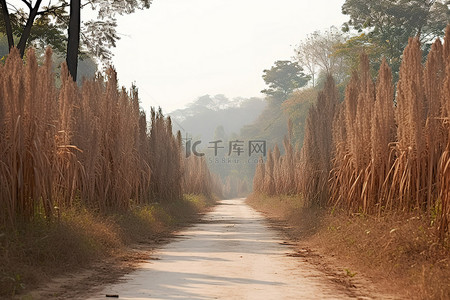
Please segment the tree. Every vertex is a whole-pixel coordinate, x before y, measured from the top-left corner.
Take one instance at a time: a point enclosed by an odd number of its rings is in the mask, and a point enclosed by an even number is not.
[[[295,50],[296,54],[296,58],[300,66],[304,67],[307,71],[312,81],[312,87],[316,86],[316,77],[320,72],[324,73],[325,77],[332,74],[339,83],[340,81],[341,70],[344,64],[342,57],[334,55],[336,46],[344,42],[346,38],[343,33],[339,31],[336,27],[332,27],[323,33],[319,31],[315,31],[299,44]]]
[[[69,73],[75,82],[77,77],[78,59],[78,55],[80,40],[81,14],[81,0],[70,0],[70,15],[68,31],[68,36],[67,53],[66,60]]]
[[[220,140],[224,141],[227,140],[227,136],[224,127],[222,125],[218,125],[220,126],[217,126],[214,132],[214,140]]]
[[[98,59],[105,62],[109,61],[112,56],[110,48],[115,46],[119,37],[116,32],[117,22],[115,16],[132,13],[139,9],[149,8],[152,0],[90,0],[84,3],[79,0],[61,0],[54,2],[50,1],[47,6],[41,6],[43,0],[38,0],[34,3],[28,0],[21,0],[14,4],[8,3],[4,0],[0,0],[3,17],[0,22],[0,33],[4,33],[7,37],[9,48],[14,47],[14,37],[21,37],[17,45],[23,58],[26,47],[32,45],[38,48],[49,46],[62,53],[67,48],[69,71],[73,78],[76,78],[76,67],[78,54],[82,52],[89,52]],[[81,10],[86,7],[90,8],[98,13],[96,20],[92,20],[81,23],[80,18]],[[66,11],[70,5],[70,14]]]
[[[397,76],[403,51],[407,44],[409,37],[414,36],[418,38],[422,45],[422,49],[426,57],[431,43],[437,37],[442,37],[446,26],[450,18],[450,1],[428,0],[376,0],[372,1],[360,0],[346,0],[342,7],[343,14],[348,15],[350,19],[343,26],[343,30],[346,31],[353,29],[360,33],[359,40],[359,44],[363,44],[369,49],[377,53],[378,67],[381,63],[383,55],[387,61],[391,66],[394,74],[394,80]],[[367,51],[370,57],[372,53]],[[354,53],[357,51],[350,51]]]
[[[14,45],[12,29],[11,22],[9,15],[8,9],[7,7],[6,0],[0,0],[0,5],[2,6],[3,24],[1,25],[4,25],[8,41],[8,48],[11,49]]]
[[[292,122],[292,127],[291,129],[293,133],[292,140],[293,144],[300,147],[303,145],[303,141],[304,137],[306,121],[310,107],[316,102],[318,95],[319,89],[310,87],[312,88],[306,88],[299,91],[294,92],[287,100],[283,102],[281,107],[283,111]]]
[[[68,5],[66,1],[60,1],[56,4],[51,4],[51,2],[46,6],[41,7],[42,0],[37,0],[33,5],[33,1],[21,0],[14,4],[8,3],[4,0],[0,0],[2,8],[1,32],[6,34],[8,42],[9,49],[15,46],[14,37],[20,37],[17,47],[19,49],[21,57],[23,57],[27,46],[31,43],[38,45],[45,43],[50,45],[56,49],[61,49],[64,42],[63,25],[67,20],[67,13],[64,8]],[[24,12],[28,9],[28,13]],[[9,11],[12,7],[12,12]]]
[[[286,61],[276,61],[274,66],[273,66],[268,70],[264,70],[262,78],[269,87],[269,89],[265,89],[261,91],[261,92],[274,97],[281,100],[284,100],[295,90],[306,85],[310,78],[303,73],[303,68],[296,62]]]

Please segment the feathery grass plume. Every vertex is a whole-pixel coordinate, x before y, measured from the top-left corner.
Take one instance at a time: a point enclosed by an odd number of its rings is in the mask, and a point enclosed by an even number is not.
[[[273,160],[273,172],[274,190],[274,194],[283,194],[283,179],[282,158],[278,145],[275,145],[275,146],[272,152]]]
[[[282,190],[283,194],[287,194],[290,195],[295,194],[296,189],[295,186],[295,162],[294,151],[291,143],[291,139],[285,136],[283,143],[285,154],[283,158],[281,169],[283,170],[282,183],[283,183]],[[289,128],[292,128],[292,125],[289,125]],[[293,131],[289,130],[290,134]],[[291,134],[288,135],[291,136]]]
[[[274,171],[274,155],[273,153],[270,149],[268,152],[264,170],[264,179],[263,192],[268,195],[272,195],[275,194],[275,190]]]
[[[253,181],[253,191],[259,193],[263,193],[268,195],[279,194],[291,195],[297,193],[296,178],[296,166],[297,162],[293,148],[291,143],[291,139],[285,136],[283,142],[285,154],[281,155],[278,145],[275,145],[274,149],[268,153],[267,160],[265,164],[262,158],[259,158]],[[290,122],[289,128],[293,127]],[[288,131],[292,133],[291,129]]]
[[[332,190],[331,203],[335,205],[343,205],[350,211],[379,212],[383,209],[399,209],[403,210],[418,208],[441,211],[435,207],[438,196],[437,188],[440,187],[439,198],[444,201],[447,175],[444,161],[448,158],[443,152],[447,142],[448,127],[444,128],[441,117],[446,117],[446,108],[449,97],[445,95],[444,66],[448,66],[444,53],[450,53],[439,40],[434,43],[424,69],[421,63],[420,45],[417,39],[410,39],[404,54],[397,91],[397,108],[393,107],[394,92],[391,72],[385,61],[381,65],[375,91],[369,76],[364,71],[367,67],[367,63],[362,56],[362,71],[358,74],[354,74],[346,90],[345,102],[338,110],[333,127],[333,140],[335,144],[334,167],[330,178]],[[448,229],[448,215],[443,215],[448,206],[443,205],[441,220],[445,223],[442,227]]]
[[[332,155],[334,152],[334,146],[332,140],[332,125],[338,101],[338,92],[335,85],[334,79],[328,75],[325,85],[324,90],[319,93],[317,104],[311,108],[306,123],[304,144],[301,151],[300,166],[302,174],[300,177],[300,189],[306,199],[310,204],[319,205],[325,204],[328,200],[329,195],[328,184],[328,179],[332,164]]]
[[[444,240],[445,236],[450,230],[450,142],[447,146],[440,159],[439,166],[439,175],[441,179],[440,187],[439,196],[442,202],[438,222],[439,235],[441,240]]]
[[[444,40],[443,49],[443,54],[445,66],[447,68],[450,63],[450,46],[449,42],[450,38],[450,23],[446,28]],[[447,107],[448,109],[450,105],[447,101]],[[447,114],[448,112],[449,114],[450,110],[447,110]],[[448,74],[447,69],[446,70],[446,74]]]
[[[371,160],[371,120],[375,98],[375,91],[374,84],[370,75],[370,69],[368,55],[363,52],[360,56],[360,68],[358,84],[358,96],[355,103],[353,103],[355,111],[347,118],[353,122],[347,124],[347,135],[350,147],[349,156],[351,163],[346,166],[352,168],[350,171],[352,180],[346,183],[349,188],[349,193],[346,195],[351,203],[351,207],[355,209],[361,209],[366,213],[370,205],[370,196],[367,184],[368,180],[368,167]]]
[[[411,209],[414,207],[419,207],[423,208],[426,203],[426,198],[424,194],[427,182],[426,177],[427,172],[426,163],[426,142],[424,136],[426,116],[425,113],[425,94],[423,86],[423,67],[421,63],[422,56],[420,48],[420,44],[417,38],[410,38],[408,45],[404,50],[403,59],[400,69],[398,86],[397,87],[397,104],[396,117],[398,126],[397,137],[398,135],[397,154],[397,158],[394,163],[393,172],[392,187],[389,196],[390,200],[399,199],[394,205],[401,209]]]
[[[146,115],[144,111],[140,111],[139,116],[139,131],[138,135],[139,145],[138,152],[140,157],[139,162],[141,163],[141,167],[138,169],[140,178],[139,183],[137,194],[137,204],[144,204],[148,203],[149,199],[151,184],[150,150],[149,134],[147,124],[147,119]],[[136,95],[134,96],[138,100],[137,94],[137,90],[135,90]]]
[[[352,154],[355,158],[356,167],[359,172],[365,169],[370,161],[371,153],[371,118],[375,101],[375,86],[370,74],[369,59],[367,53],[362,53],[360,59],[361,60],[360,67],[360,88],[357,106],[356,118],[352,132],[352,142],[356,146],[352,148]]]
[[[173,136],[172,131],[171,119],[164,116],[160,108],[157,113],[152,107],[151,112],[150,146],[150,167],[152,172],[151,189],[152,198],[156,201],[169,201],[172,199],[180,198],[182,194],[182,169],[180,155],[181,157],[181,147],[179,138]]]
[[[58,102],[59,106],[58,123],[58,133],[55,137],[58,149],[58,163],[53,166],[56,167],[54,182],[57,188],[55,203],[59,209],[63,207],[68,207],[72,206],[78,186],[79,166],[77,159],[77,153],[79,149],[73,145],[74,119],[74,113],[75,101],[79,97],[76,83],[65,76],[61,76],[61,86],[59,90],[59,95]],[[67,66],[64,62],[61,67],[61,74],[68,74]]]
[[[294,159],[294,178],[295,190],[295,194],[299,194],[299,196],[302,192],[302,184],[301,186],[303,173],[301,166],[301,159],[302,155],[301,153],[301,149],[297,146],[295,150]]]
[[[330,202],[335,205],[340,204],[345,205],[348,210],[352,211],[356,209],[360,206],[360,186],[360,170],[364,161],[359,153],[361,146],[359,138],[360,138],[361,125],[357,124],[359,118],[361,118],[364,111],[364,93],[360,91],[369,83],[363,84],[358,72],[354,72],[345,91],[345,99],[340,108],[333,123],[333,137],[336,149],[333,160],[333,168],[331,174],[331,195]],[[364,55],[361,55],[361,73],[367,72],[366,60],[364,59]],[[367,74],[362,74],[366,81],[371,77]]]
[[[330,174],[331,188],[330,203],[337,205],[344,205],[350,211],[357,209],[359,204],[358,193],[358,183],[360,178],[357,171],[358,167],[358,162],[357,157],[360,146],[359,141],[357,120],[358,116],[358,106],[360,105],[360,97],[362,84],[358,73],[354,72],[349,83],[346,88],[344,101],[337,110],[335,118],[333,121],[333,141],[335,145],[335,151],[333,161],[333,168]],[[363,111],[360,107],[359,111]]]
[[[23,128],[25,108],[24,109],[23,80],[23,63],[17,49],[12,49],[6,61],[4,66],[1,66],[2,81],[0,83],[2,87],[0,90],[1,95],[0,100],[2,103],[2,136],[0,140],[1,145],[0,168],[1,166],[0,178],[1,190],[0,188],[1,198],[0,205],[2,205],[1,213],[3,224],[15,225],[18,217],[29,218],[33,210],[33,204],[31,198],[30,191],[26,191],[25,181],[24,154],[26,153],[25,148],[25,140],[32,140],[28,137],[25,137],[26,132]],[[23,215],[27,212],[28,216]]]
[[[81,150],[76,152],[80,168],[79,183],[82,202],[86,205],[101,211],[116,210],[123,211],[128,209],[132,198],[137,203],[149,202],[149,196],[144,200],[144,191],[148,192],[150,172],[147,156],[144,145],[148,143],[148,138],[146,138],[145,119],[139,109],[137,90],[133,88],[129,95],[124,89],[119,90],[117,84],[117,75],[113,69],[108,69],[106,78],[99,76],[92,81],[85,81],[80,93],[76,100],[74,115],[75,130],[73,140],[75,145]]]
[[[385,184],[391,181],[389,172],[391,168],[393,161],[391,146],[396,140],[396,132],[394,110],[394,89],[391,70],[386,61],[383,59],[378,75],[376,86],[376,98],[372,115],[371,124],[371,159],[369,163],[369,178],[366,178],[367,192],[370,198],[368,210],[375,209],[378,205],[378,212],[388,204],[387,195],[383,193]]]
[[[333,143],[335,146],[335,150],[332,161],[333,167],[330,173],[330,204],[337,206],[346,206],[348,209],[350,205],[345,195],[348,193],[347,184],[345,184],[351,180],[346,177],[343,171],[346,170],[350,170],[350,168],[344,168],[345,165],[350,163],[348,152],[347,136],[346,129],[346,102],[342,102],[337,105],[335,118],[334,118],[332,127],[333,137]],[[347,88],[346,93],[350,92],[349,85]]]
[[[222,191],[222,184],[219,177],[214,174],[211,174],[207,166],[205,158],[193,155],[195,156],[190,156],[184,160],[184,176],[182,190],[183,194],[202,194],[208,196],[217,195],[215,196],[220,196],[223,194],[227,195],[227,194],[231,193],[231,188],[237,186],[237,184],[231,184],[231,178],[227,178],[227,180],[224,185],[224,191]]]
[[[427,191],[427,208],[431,209],[434,204],[436,194],[435,187],[439,185],[440,177],[438,175],[438,161],[445,148],[446,134],[441,118],[441,112],[445,109],[443,106],[441,95],[445,77],[445,62],[443,52],[443,47],[439,38],[432,45],[430,53],[428,55],[424,71],[424,85],[426,118],[425,131],[425,135],[428,159],[427,164],[428,171],[426,175],[427,179],[426,187]]]
[[[359,74],[354,73],[347,87],[344,103],[339,107],[333,125],[333,139],[336,151],[333,160],[333,168],[330,179],[332,191],[330,201],[332,205],[343,205],[350,211],[360,211],[369,212],[380,205],[380,191],[390,167],[389,144],[394,141],[395,135],[393,104],[393,96],[392,75],[388,66],[384,60],[380,69],[378,82],[376,88],[371,78],[368,57],[363,53],[360,57],[361,62]]]
[[[181,192],[185,194],[202,194],[208,197],[214,196],[221,197],[230,194],[230,192],[233,187],[237,187],[237,183],[233,184],[228,177],[224,185],[218,175],[212,174],[209,170],[204,156],[191,155],[186,158],[181,155],[183,149],[181,141],[181,133],[177,132],[177,149],[180,149],[180,156],[181,168],[179,172],[174,175],[181,176],[182,187],[181,185]]]
[[[256,167],[255,174],[253,180],[253,191],[257,193],[262,193],[264,188],[265,176],[265,166],[264,161],[262,156],[258,159],[258,163]]]
[[[97,203],[101,199],[100,183],[102,174],[100,173],[101,161],[102,163],[101,154],[101,131],[100,124],[101,118],[100,111],[101,107],[100,100],[100,93],[101,95],[100,85],[95,83],[103,79],[98,77],[91,81],[84,82],[82,90],[78,99],[75,99],[74,118],[74,133],[73,140],[75,145],[82,150],[77,155],[77,159],[79,163],[79,191],[83,204],[90,207],[99,207]]]
[[[450,230],[450,25],[447,25],[444,43],[443,56],[445,68],[445,77],[441,92],[442,114],[442,121],[446,134],[446,147],[439,160],[438,176],[441,180],[439,188],[439,197],[441,201],[440,215],[438,221],[438,226],[441,240],[443,240]]]
[[[36,214],[40,214],[49,220],[52,219],[55,196],[55,185],[54,176],[60,176],[57,172],[58,164],[58,145],[54,137],[57,136],[57,130],[58,111],[53,108],[58,105],[51,67],[51,50],[47,49],[44,65],[38,67],[33,49],[28,51],[26,65],[21,59],[17,49],[13,49],[7,59],[5,65],[0,68],[2,79],[0,94],[1,109],[0,130],[1,139],[0,144],[0,180],[1,184],[0,199],[1,206],[0,219],[2,225],[14,226],[19,221],[29,222]]]

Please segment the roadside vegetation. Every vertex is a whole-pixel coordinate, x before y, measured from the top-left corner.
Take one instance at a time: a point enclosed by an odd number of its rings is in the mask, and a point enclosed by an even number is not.
[[[45,62],[39,66],[33,50],[28,50],[25,63],[14,49],[0,68],[0,289],[1,297],[18,293],[60,272],[70,271],[102,257],[112,255],[129,244],[163,232],[192,218],[198,212],[202,212],[214,197],[221,194],[221,186],[207,168],[204,159],[196,157],[185,158],[180,134],[173,136],[170,118],[165,118],[161,110],[151,110],[150,123],[140,108],[137,89],[133,87],[130,92],[118,88],[115,71],[111,68],[106,74],[106,78],[99,76],[78,86],[67,76],[61,75],[61,86],[57,88],[52,70],[52,51],[47,49]],[[62,74],[67,74],[64,63]]]
[[[101,3],[92,4],[98,11],[99,20],[83,23],[82,46],[78,33],[80,1],[73,2],[74,11],[67,12],[68,2],[44,8],[39,0],[28,14],[2,1],[3,18],[0,22],[0,49],[3,56],[0,63],[0,298],[12,297],[48,281],[55,276],[81,268],[101,259],[119,256],[135,243],[152,241],[193,220],[212,205],[216,197],[234,197],[248,194],[253,170],[253,192],[248,202],[272,218],[286,222],[292,227],[288,232],[344,263],[343,272],[352,278],[363,272],[375,278],[389,290],[406,294],[408,298],[450,299],[450,121],[450,6],[448,1],[346,0],[341,11],[350,18],[340,30],[334,27],[324,32],[316,31],[297,46],[292,60],[277,60],[272,67],[263,71],[267,106],[254,99],[260,116],[241,128],[240,137],[235,133],[226,134],[223,126],[218,126],[212,138],[226,142],[237,139],[266,141],[269,151],[257,164],[235,165],[222,170],[222,179],[211,173],[204,157],[186,156],[180,132],[173,134],[172,119],[153,107],[149,116],[139,107],[138,88],[125,89],[118,86],[116,71],[111,68],[95,76],[93,57],[107,63],[117,39],[115,15],[150,7],[151,1],[137,1],[136,8],[123,3],[110,10]],[[86,72],[77,72],[78,52],[87,54],[89,80],[74,82]],[[229,102],[221,96],[200,98],[195,107]],[[51,50],[45,46],[53,46],[56,56],[67,61],[55,71]],[[73,39],[68,45],[65,20],[69,21]],[[203,122],[199,127],[209,129]]]
[[[255,207],[289,222],[300,232],[302,227],[311,233],[310,240],[330,253],[334,253],[372,275],[395,280],[394,286],[400,284],[410,297],[447,299],[450,295],[448,280],[450,273],[449,250],[450,192],[449,188],[450,170],[449,152],[450,148],[449,110],[450,88],[450,27],[448,25],[443,43],[440,39],[435,40],[424,64],[419,38],[411,38],[403,53],[396,84],[390,67],[384,58],[374,81],[371,72],[369,57],[365,52],[361,52],[359,69],[354,71],[345,88],[344,100],[340,102],[340,93],[330,73],[307,117],[302,148],[295,149],[292,140],[292,123],[283,142],[283,155],[277,145],[268,153],[266,161],[261,160],[256,169],[253,184],[253,195],[248,199]],[[316,221],[310,222],[316,216]]]

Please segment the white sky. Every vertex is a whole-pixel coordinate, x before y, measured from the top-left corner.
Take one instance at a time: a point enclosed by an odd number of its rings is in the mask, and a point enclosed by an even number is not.
[[[113,63],[117,70],[120,84],[129,88],[134,81],[140,90],[141,105],[146,111],[151,106],[161,106],[166,113],[182,107],[202,95],[224,94],[227,98],[261,96],[260,91],[266,87],[261,77],[263,70],[271,67],[276,60],[289,59],[294,55],[294,46],[315,30],[324,30],[333,25],[340,27],[348,18],[341,14],[341,7],[345,0],[180,0],[154,0],[150,9],[118,18],[118,29],[121,39],[114,50]]]

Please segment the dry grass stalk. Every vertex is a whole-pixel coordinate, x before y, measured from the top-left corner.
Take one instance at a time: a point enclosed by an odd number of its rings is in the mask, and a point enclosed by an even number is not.
[[[165,118],[161,111],[152,110],[150,131],[144,112],[140,110],[137,90],[134,86],[129,93],[124,89],[118,89],[116,72],[112,69],[107,70],[106,77],[97,76],[94,80],[84,82],[80,89],[68,77],[67,67],[63,64],[60,89],[55,87],[50,48],[46,53],[45,62],[39,67],[33,50],[28,51],[25,65],[15,48],[0,69],[0,227],[14,227],[20,222],[27,222],[36,217],[42,217],[48,220],[65,208],[77,205],[100,212],[128,210],[131,204],[144,204],[153,201],[171,201],[181,198],[183,191],[182,181],[186,163],[182,157],[181,135],[173,136],[170,118]],[[200,173],[190,176],[197,180],[195,192],[210,195],[213,188],[218,187],[219,183],[209,173],[204,160],[199,160],[195,170]]]
[[[385,60],[381,64],[376,85],[370,78],[368,55],[362,54],[360,73],[354,73],[346,89],[345,100],[342,104],[337,104],[337,93],[332,79],[328,79],[324,89],[318,96],[317,104],[310,109],[306,124],[303,149],[294,153],[289,140],[284,141],[285,155],[280,157],[277,150],[269,154],[266,164],[258,164],[253,190],[271,195],[295,193],[302,194],[310,204],[322,204],[328,201],[333,205],[344,207],[348,212],[380,213],[386,210],[398,210],[407,211],[419,209],[437,220],[442,239],[449,230],[450,214],[450,31],[449,24],[443,45],[439,39],[433,44],[425,66],[422,65],[422,55],[418,38],[411,38],[404,52],[397,90],[393,87],[391,71]]]
[[[311,108],[307,120],[303,147],[301,151],[300,164],[301,173],[299,185],[306,200],[311,204],[321,205],[327,203],[329,195],[328,180],[332,165],[331,163],[334,150],[332,126],[338,101],[338,93],[333,78],[329,76],[325,84],[324,90],[319,93],[317,104]]]
[[[450,25],[447,26],[443,50],[443,56],[445,64],[445,77],[441,93],[441,101],[442,121],[444,129],[447,135],[445,137],[444,135],[446,146],[439,160],[438,176],[441,180],[439,188],[439,198],[441,202],[439,221],[439,228],[441,240],[443,240],[445,236],[450,230]]]

